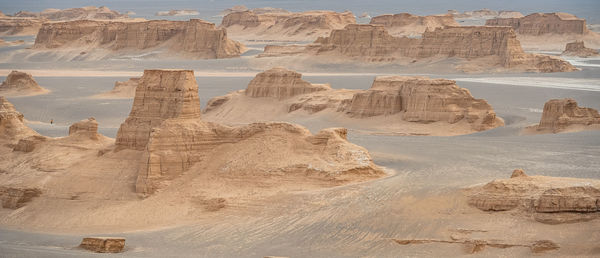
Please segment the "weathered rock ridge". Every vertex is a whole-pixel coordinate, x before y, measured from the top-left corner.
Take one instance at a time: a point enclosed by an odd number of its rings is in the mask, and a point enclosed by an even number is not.
[[[48,90],[43,88],[33,79],[32,75],[24,72],[15,71],[11,71],[3,82],[0,86],[0,94],[7,96],[17,96],[36,95],[50,92]]]
[[[360,59],[375,62],[401,60],[405,60],[461,58],[466,61],[486,60],[480,64],[485,67],[502,67],[506,69],[542,72],[560,72],[577,70],[571,64],[559,58],[543,55],[525,53],[522,49],[514,31],[508,27],[474,26],[446,27],[424,32],[421,39],[402,37],[392,37],[382,25],[349,24],[343,29],[333,30],[329,37],[320,38],[300,51],[293,45],[294,50],[287,53],[281,47],[277,48],[265,47],[265,53],[261,56],[274,56],[299,54],[314,56],[322,55]]]
[[[585,47],[584,42],[582,41],[574,41],[576,42],[571,42],[566,44],[565,50],[563,51],[561,55],[570,56],[587,57],[596,56],[600,55],[598,51],[598,50]]]
[[[145,70],[138,86],[131,113],[119,130],[116,142],[119,149],[132,149],[144,151],[137,177],[136,189],[138,193],[150,194],[163,187],[165,183],[180,176],[193,165],[216,169],[232,174],[269,175],[275,173],[298,173],[321,178],[339,180],[356,177],[365,178],[378,176],[382,173],[372,162],[366,150],[347,142],[345,129],[326,129],[314,135],[302,127],[286,123],[258,123],[240,127],[229,127],[200,120],[200,107],[197,85],[192,71]]]
[[[14,106],[4,97],[0,95],[0,141],[6,141],[10,143],[16,143],[19,139],[38,134],[24,124],[24,116],[14,108]]]
[[[509,179],[497,179],[483,186],[468,189],[469,204],[484,211],[505,211],[512,210],[533,213],[535,218],[540,222],[553,224],[583,221],[600,217],[600,180],[586,179],[536,176],[528,176],[524,174],[514,176]]]
[[[239,56],[245,48],[242,44],[228,39],[226,30],[216,28],[214,24],[197,19],[192,19],[188,21],[173,21],[159,20],[135,22],[89,21],[90,20],[50,23],[44,24],[37,35],[34,48],[39,50],[58,49],[86,49],[91,52],[97,48],[115,51],[147,51],[155,49],[166,49],[170,54],[174,53],[186,58],[226,58]]]
[[[301,74],[281,68],[276,68],[258,74],[250,83],[245,91],[234,92],[225,96],[212,98],[208,103],[204,113],[212,119],[227,121],[234,121],[241,117],[252,118],[251,110],[246,107],[246,102],[252,102],[253,107],[260,105],[269,105],[274,109],[286,112],[270,112],[261,116],[265,121],[274,120],[302,111],[311,115],[327,109],[326,113],[337,113],[342,114],[348,118],[361,119],[376,117],[385,118],[385,126],[403,127],[405,122],[424,124],[439,122],[447,125],[460,124],[467,128],[463,131],[472,132],[486,130],[503,125],[502,119],[497,118],[492,108],[485,100],[473,98],[468,90],[458,87],[454,81],[442,79],[431,79],[424,77],[413,77],[391,76],[377,77],[370,90],[335,90],[326,85],[317,87],[300,79]],[[264,101],[259,104],[250,99],[259,97],[272,97],[274,101]],[[445,125],[437,124],[431,126],[442,127]],[[291,89],[297,94],[290,94]]]
[[[597,110],[590,108],[579,107],[576,101],[572,99],[567,98],[565,99],[553,99],[546,102],[544,106],[541,119],[538,125],[526,128],[525,133],[549,133],[572,132],[587,130],[600,130],[600,115]]]
[[[383,25],[390,34],[394,36],[407,36],[412,37],[419,36],[424,32],[428,30],[433,30],[437,28],[442,28],[446,26],[460,26],[451,15],[440,15],[418,16],[407,13],[400,13],[398,14],[389,14],[377,16],[371,19],[370,24]]]
[[[492,26],[511,26],[517,34],[533,35],[537,35],[554,33],[555,34],[584,34],[588,32],[585,19],[579,18],[571,14],[565,13],[534,13],[520,18],[499,18],[487,20],[485,25]]]
[[[140,78],[131,78],[126,81],[116,81],[114,86],[112,90],[105,92],[92,96],[93,98],[110,99],[129,98],[133,98],[135,95],[136,88],[139,82]]]
[[[340,29],[347,25],[356,23],[354,15],[350,12],[345,12],[341,13],[330,11],[312,11],[297,13],[289,13],[278,10],[271,11],[249,10],[250,11],[235,12],[228,14],[224,17],[220,26],[227,29],[228,33],[233,37],[237,39],[252,40],[296,40],[303,41],[314,40],[318,37],[327,35],[332,29]]]

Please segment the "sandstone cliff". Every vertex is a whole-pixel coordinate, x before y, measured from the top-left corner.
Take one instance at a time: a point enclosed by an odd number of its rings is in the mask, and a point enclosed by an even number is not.
[[[394,36],[407,36],[412,37],[419,36],[424,32],[428,30],[433,30],[436,28],[442,28],[446,26],[460,26],[451,15],[440,15],[418,16],[407,13],[391,14],[376,16],[371,19],[370,24],[374,24],[383,25],[390,34]]]
[[[248,10],[250,11],[236,12],[228,14],[224,17],[220,26],[226,28],[231,37],[242,40],[261,40],[308,41],[313,40],[320,36],[325,36],[333,29],[340,29],[347,25],[356,23],[354,16],[351,12],[346,12],[340,13],[329,11],[312,11],[297,13],[287,13],[276,10],[272,11],[261,12],[257,10]]]
[[[584,34],[588,32],[585,19],[579,18],[571,14],[565,13],[535,13],[519,18],[500,18],[487,20],[485,25],[492,26],[511,26],[518,34],[537,35],[553,33],[558,34]]]
[[[584,42],[582,41],[574,41],[576,42],[571,42],[566,45],[565,49],[562,53],[561,55],[569,56],[588,57],[596,56],[600,55],[598,51],[598,50],[585,47]]]
[[[349,24],[343,29],[333,30],[329,37],[320,38],[300,51],[297,46],[292,46],[293,50],[286,52],[285,47],[273,48],[266,46],[264,56],[293,55],[299,54],[303,55],[316,56],[325,55],[331,57],[343,57],[378,62],[384,61],[407,60],[437,59],[460,58],[465,63],[473,63],[484,68],[502,67],[509,70],[540,72],[561,72],[577,70],[571,64],[559,58],[543,55],[525,53],[521,47],[513,30],[509,27],[469,26],[437,28],[433,31],[426,31],[420,39],[404,37],[392,37],[382,25]],[[459,66],[458,69],[468,70]]]
[[[4,96],[0,96],[0,141],[6,141],[10,143],[16,143],[19,139],[38,134],[24,124],[24,118],[23,114],[19,113],[10,102],[8,102]]]
[[[447,135],[465,134],[494,128],[503,125],[503,121],[497,117],[493,109],[485,100],[473,98],[468,90],[458,87],[453,80],[431,79],[424,77],[413,77],[391,76],[377,77],[370,90],[360,90],[332,89],[328,86],[315,90],[315,86],[300,79],[301,74],[281,68],[276,68],[258,74],[250,83],[245,91],[234,92],[224,96],[211,99],[204,111],[205,119],[229,123],[239,123],[257,121],[277,121],[283,119],[295,120],[293,118],[309,116],[316,119],[340,120],[332,126],[349,126],[355,128],[396,132],[404,130],[411,132],[405,134],[418,134]],[[271,97],[271,99],[257,100],[261,97]],[[295,94],[289,94],[293,87]],[[336,116],[336,119],[330,119],[329,116]]]
[[[467,190],[469,197],[469,204],[484,211],[503,211],[512,210],[528,214],[533,213],[534,218],[540,222],[553,224],[583,221],[600,217],[600,180],[586,179],[538,176],[528,176],[523,173],[518,173],[521,175],[513,176],[509,179],[497,179],[483,186]]]
[[[525,133],[549,133],[572,132],[587,130],[600,130],[600,115],[597,110],[590,108],[583,108],[578,106],[575,100],[566,98],[568,99],[552,99],[545,103],[542,116],[539,124],[525,129]]]
[[[33,48],[38,50],[71,49],[84,49],[90,52],[99,49],[103,49],[123,52],[148,52],[152,50],[166,50],[171,57],[174,53],[184,58],[226,58],[239,56],[245,49],[243,45],[227,38],[227,32],[223,29],[217,29],[213,24],[197,19],[192,19],[188,21],[172,21],[158,20],[138,22],[86,21],[75,21],[44,24],[38,34]]]
[[[33,79],[32,75],[24,72],[12,71],[5,79],[0,86],[0,94],[7,96],[27,96],[43,94],[50,92],[48,90],[43,88]]]
[[[140,78],[131,78],[126,81],[116,81],[113,89],[107,92],[102,93],[92,96],[93,98],[108,99],[132,98],[136,95],[135,94],[136,88],[139,82]]]

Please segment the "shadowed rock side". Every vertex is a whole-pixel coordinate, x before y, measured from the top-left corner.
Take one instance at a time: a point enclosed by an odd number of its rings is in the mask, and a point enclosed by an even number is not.
[[[550,133],[573,132],[588,130],[600,130],[600,115],[597,110],[590,108],[579,107],[575,100],[567,98],[568,99],[552,99],[545,103],[541,119],[539,124],[534,126],[529,127],[524,130],[525,134],[536,133]]]
[[[512,210],[526,214],[533,213],[534,218],[539,222],[551,224],[568,223],[591,220],[600,217],[600,181],[591,179],[566,178],[541,176],[527,176],[521,171],[516,171],[510,179],[497,179],[483,186],[471,188],[466,190],[469,197],[469,204],[484,211],[507,211]]]
[[[228,39],[226,30],[215,28],[214,24],[197,19],[192,19],[188,21],[174,21],[158,20],[138,22],[86,21],[75,21],[44,24],[38,34],[33,48],[39,51],[44,50],[87,50],[83,53],[77,52],[73,58],[101,58],[112,55],[141,52],[145,53],[165,50],[171,56],[175,55],[184,58],[224,58],[237,57],[246,49],[242,44]],[[99,53],[98,49],[112,51],[107,53]]]
[[[420,36],[427,30],[433,30],[437,28],[442,28],[446,26],[460,26],[454,19],[452,15],[440,15],[418,16],[407,13],[400,13],[398,14],[389,14],[377,16],[371,19],[370,24],[383,25],[390,34],[394,36],[407,36],[411,37]]]
[[[313,136],[306,128],[286,123],[261,123],[240,127],[229,127],[200,120],[200,104],[198,98],[198,88],[192,71],[145,70],[137,88],[132,111],[119,130],[117,137],[116,144],[119,149],[144,150],[137,176],[136,191],[140,193],[151,194],[195,165],[207,168],[217,169],[230,175],[235,174],[266,176],[273,174],[304,174],[311,177],[333,180],[356,180],[383,175],[372,162],[366,150],[347,142],[345,129],[326,129]],[[295,94],[293,87],[290,91],[280,90],[282,94]],[[302,83],[302,80],[287,80],[291,83]],[[287,74],[296,77],[291,72]]]
[[[485,100],[473,98],[468,90],[458,87],[454,81],[442,79],[431,79],[424,77],[413,77],[391,76],[377,77],[370,90],[360,90],[332,89],[327,85],[314,85],[299,79],[301,74],[281,68],[275,68],[259,74],[252,80],[245,91],[234,92],[224,96],[211,99],[207,104],[204,114],[207,119],[231,123],[239,123],[257,121],[270,121],[289,118],[293,116],[322,116],[333,115],[351,125],[377,128],[389,132],[403,129],[419,131],[411,126],[438,128],[457,126],[462,128],[430,133],[434,135],[452,135],[470,133],[490,129],[503,125],[503,121],[497,117],[491,106]],[[265,110],[258,116],[252,113],[258,110]]]
[[[17,111],[11,103],[7,101],[5,97],[0,96],[0,142],[16,143],[19,139],[38,134],[24,124],[24,117],[21,113]]]
[[[6,96],[29,96],[34,95],[45,94],[49,92],[48,90],[43,88],[33,79],[32,75],[24,72],[14,71],[10,72],[3,83],[0,86],[0,94]]]
[[[292,46],[293,51],[286,51],[285,47],[274,48],[266,47],[262,57],[300,54],[302,55],[340,57],[378,62],[386,62],[406,60],[437,59],[460,58],[465,65],[456,67],[461,70],[470,71],[475,67],[468,67],[467,64],[473,64],[480,70],[501,67],[508,70],[542,72],[558,72],[573,71],[577,69],[562,59],[546,55],[524,53],[514,31],[508,27],[470,26],[437,28],[433,31],[426,31],[420,39],[404,37],[392,37],[382,25],[351,24],[340,30],[333,30],[329,37],[318,39],[313,43],[299,50],[297,46]]]
[[[131,78],[126,81],[116,81],[113,89],[107,92],[102,93],[92,96],[92,98],[107,99],[133,98],[135,95],[136,88],[139,82],[140,78]]]
[[[276,9],[272,11],[259,9],[245,11],[229,13],[224,17],[220,26],[226,28],[231,37],[241,40],[260,40],[305,41],[314,40],[318,37],[328,35],[332,29],[340,29],[347,25],[356,23],[354,15],[350,12],[345,12],[341,13],[330,11],[312,11],[296,13],[283,12]]]
[[[563,51],[561,55],[568,56],[574,56],[586,58],[587,57],[597,56],[600,55],[597,49],[586,48],[583,41],[574,41],[576,42],[571,42],[566,44],[565,50]]]

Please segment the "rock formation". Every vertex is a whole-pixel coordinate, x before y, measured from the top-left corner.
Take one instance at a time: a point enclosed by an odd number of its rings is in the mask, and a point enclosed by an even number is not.
[[[24,116],[15,109],[13,105],[9,102],[2,96],[0,96],[0,141],[7,141],[13,143],[19,140],[19,139],[38,134],[24,124]]]
[[[504,18],[519,18],[524,16],[520,12],[512,11],[496,11],[484,8],[484,9],[472,11],[468,11],[461,13],[455,10],[449,10],[447,13],[458,19],[481,19]]]
[[[333,90],[327,85],[314,85],[300,79],[301,74],[281,68],[275,68],[259,74],[252,80],[245,91],[231,93],[225,96],[213,98],[208,103],[204,113],[211,119],[230,122],[258,118],[250,113],[253,109],[269,105],[265,110],[279,110],[284,112],[269,112],[260,116],[261,121],[278,120],[296,112],[304,111],[312,115],[324,110],[342,114],[349,118],[360,119],[354,122],[365,125],[375,123],[360,120],[376,117],[385,117],[384,127],[404,128],[407,122],[425,125],[434,121],[449,125],[459,124],[467,128],[462,131],[469,132],[483,131],[503,125],[502,119],[497,118],[492,108],[485,100],[473,98],[468,90],[458,87],[454,81],[442,79],[431,79],[424,77],[412,77],[390,76],[377,77],[370,90]],[[250,100],[259,97],[270,97],[274,100],[265,100],[260,103]],[[437,124],[432,127],[441,128],[445,126]],[[251,103],[252,109],[247,108],[247,103]]]
[[[113,89],[107,92],[101,93],[93,96],[93,98],[108,99],[131,98],[135,97],[135,91],[138,84],[140,78],[131,78],[126,81],[116,81]]]
[[[586,130],[600,130],[600,115],[597,110],[590,108],[585,108],[579,107],[576,101],[572,99],[567,98],[565,99],[552,99],[545,103],[543,110],[542,117],[539,124],[525,129],[525,133],[549,133],[572,132]]]
[[[510,26],[519,34],[529,35],[556,34],[584,34],[588,32],[585,19],[579,18],[571,14],[565,13],[534,13],[520,18],[499,18],[487,20],[485,25],[492,26]]]
[[[10,41],[6,41],[2,39],[0,39],[0,47],[9,46],[21,45],[25,43],[25,41],[21,40]]]
[[[562,53],[561,55],[570,56],[587,57],[596,56],[600,55],[597,49],[586,48],[583,41],[574,41],[576,42],[571,42],[566,45],[565,49]]]
[[[0,36],[8,36],[31,35],[35,35],[38,31],[44,21],[42,20],[31,18],[6,17],[0,17]]]
[[[86,237],[82,239],[80,247],[94,252],[103,253],[117,253],[122,252],[125,246],[125,238],[113,237]]]
[[[330,11],[312,11],[297,13],[289,13],[278,10],[250,10],[248,11],[228,13],[222,20],[221,27],[226,28],[231,37],[238,39],[253,40],[287,40],[302,41],[313,40],[320,36],[325,36],[333,29],[340,29],[347,25],[356,23],[354,15],[350,12],[339,13]]]
[[[155,14],[157,16],[192,16],[199,15],[199,12],[195,10],[187,9],[183,10],[174,10],[164,11],[160,11]]]
[[[96,49],[103,49],[115,51],[149,51],[153,49],[167,49],[171,56],[174,53],[186,58],[226,58],[239,56],[245,49],[243,45],[227,38],[227,32],[223,29],[217,29],[213,24],[197,19],[192,19],[188,21],[174,21],[158,20],[137,22],[87,21],[75,21],[44,24],[37,35],[34,48],[38,50],[59,49],[86,49],[90,52]]]
[[[49,91],[43,88],[33,79],[32,75],[24,72],[14,71],[10,72],[3,83],[0,86],[0,94],[7,96],[18,96],[35,95],[48,93]]]
[[[478,64],[477,60],[484,60],[479,62],[481,66],[492,67],[502,67],[506,69],[542,72],[560,72],[577,70],[571,64],[559,58],[543,55],[525,53],[522,49],[514,31],[508,27],[470,26],[437,28],[433,31],[426,31],[420,39],[404,37],[392,37],[382,25],[349,24],[343,29],[333,30],[328,38],[320,38],[300,51],[295,47],[291,53],[300,53],[311,56],[327,55],[333,57],[342,57],[373,61],[413,60],[430,58],[445,59],[454,57]],[[281,47],[273,50],[267,45],[264,56],[275,56],[288,54]],[[278,53],[270,53],[270,50]]]
[[[41,195],[41,190],[36,188],[20,188],[0,186],[0,197],[1,207],[11,209],[17,209],[25,206],[27,202],[31,201],[32,199]]]
[[[437,28],[442,28],[446,26],[460,26],[451,15],[440,15],[418,16],[407,13],[391,14],[376,16],[371,19],[370,24],[374,24],[383,25],[390,34],[394,36],[407,36],[412,37],[419,36],[424,32],[428,30],[433,30]]]
[[[100,135],[98,133],[98,122],[92,117],[90,117],[90,118],[82,120],[73,124],[69,127],[69,136],[79,136],[86,137],[91,139],[96,140],[98,139]]]
[[[229,127],[200,120],[200,108],[197,85],[192,71],[146,70],[139,83],[131,113],[119,130],[116,141],[118,149],[132,149],[144,151],[137,177],[136,189],[138,193],[150,194],[163,187],[165,182],[176,178],[194,165],[219,169],[224,172],[263,175],[274,173],[305,173],[324,178],[373,177],[381,175],[381,171],[373,164],[366,150],[346,142],[346,129],[326,129],[313,136],[306,128],[286,123],[257,123],[242,127]]]
[[[469,204],[484,211],[504,211],[513,210],[528,213],[533,213],[535,218],[541,222],[553,224],[568,222],[575,222],[600,217],[600,180],[555,177],[537,176],[528,176],[524,174],[518,176],[514,176],[509,179],[497,179],[483,186],[468,189]]]

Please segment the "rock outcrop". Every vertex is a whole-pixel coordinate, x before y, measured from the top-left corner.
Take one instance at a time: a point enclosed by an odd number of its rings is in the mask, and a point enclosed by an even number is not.
[[[272,97],[280,99],[286,99],[297,95],[311,93],[317,91],[329,90],[332,88],[327,84],[312,84],[301,79],[302,75],[300,73],[282,68],[274,68],[257,74],[253,80],[249,83],[245,93],[247,96],[254,97]]]
[[[100,135],[98,133],[98,122],[92,117],[90,117],[90,118],[82,120],[73,124],[69,127],[69,136],[76,136],[89,138],[94,140],[98,139]]]
[[[244,46],[237,42],[228,39],[226,29],[217,29],[214,24],[197,19],[192,19],[188,21],[175,21],[157,20],[138,22],[84,21],[76,21],[52,23],[47,23],[42,26],[36,38],[34,49],[40,50],[57,49],[87,49],[89,53],[97,49],[101,49],[125,52],[147,52],[151,50],[166,49],[170,55],[177,54],[186,58],[227,58],[239,56],[244,50]]]
[[[42,194],[41,190],[37,188],[26,188],[10,187],[0,186],[0,195],[1,207],[11,209],[17,209],[25,206],[27,202],[30,202],[33,198],[38,197]]]
[[[187,9],[183,9],[185,10],[174,10],[164,11],[160,11],[155,14],[157,16],[192,16],[199,15],[199,12],[195,10]]]
[[[0,141],[2,140],[7,141],[13,143],[18,141],[19,139],[38,134],[24,124],[24,116],[16,110],[12,104],[6,100],[6,98],[0,95]]]
[[[119,130],[116,143],[119,149],[131,149],[144,151],[137,177],[136,189],[138,193],[150,194],[163,187],[166,181],[175,179],[194,165],[219,170],[223,173],[253,175],[269,175],[273,173],[294,174],[300,173],[329,180],[339,180],[353,178],[366,178],[380,176],[382,172],[373,164],[366,150],[347,142],[345,129],[326,129],[313,136],[306,128],[286,123],[258,123],[240,127],[230,127],[202,121],[196,81],[192,71],[146,70],[139,83],[131,113]]]
[[[31,35],[35,35],[39,30],[44,22],[43,20],[32,18],[5,17],[0,17],[0,36],[10,36]]]
[[[600,114],[596,109],[579,107],[576,101],[568,98],[565,99],[552,99],[545,103],[541,119],[538,125],[526,128],[526,131],[541,133],[549,133],[572,132],[586,130],[600,130]]]
[[[135,96],[135,91],[140,79],[141,78],[131,78],[126,81],[116,81],[114,86],[112,90],[92,96],[93,98],[108,99],[132,98]]]
[[[484,211],[504,211],[513,210],[533,214],[538,221],[552,224],[593,219],[600,217],[600,180],[538,176],[528,176],[524,174],[506,179],[497,179],[483,186],[468,189],[469,204]]]
[[[80,247],[84,249],[99,253],[119,253],[123,251],[125,246],[125,238],[115,237],[86,237],[82,239]]]
[[[312,11],[297,13],[289,13],[278,10],[248,10],[250,11],[235,12],[228,14],[224,17],[220,26],[226,28],[231,37],[238,39],[251,40],[287,40],[304,41],[313,40],[320,36],[325,36],[333,29],[340,29],[347,25],[356,23],[354,15],[350,12],[345,12],[341,13],[330,11]]]
[[[569,56],[588,57],[596,56],[600,55],[597,49],[586,48],[583,41],[574,41],[576,42],[571,42],[566,44],[565,50],[563,51],[561,55]]]
[[[487,20],[485,25],[492,26],[511,26],[518,34],[531,35],[554,34],[583,34],[588,33],[585,19],[579,18],[571,14],[565,13],[534,13],[520,18],[499,18]]]
[[[374,62],[404,60],[460,58],[466,61],[475,62],[483,60],[480,65],[490,67],[502,67],[506,69],[542,72],[560,72],[577,70],[571,64],[559,58],[543,55],[525,53],[511,28],[507,27],[475,26],[447,27],[424,32],[421,39],[402,37],[392,37],[382,25],[349,24],[343,29],[333,30],[329,37],[320,38],[300,51],[296,49],[291,52],[315,56],[325,55],[339,57],[355,58]],[[285,51],[280,48],[275,49],[278,54],[285,55]],[[269,56],[270,46],[266,46],[264,56]]]
[[[0,94],[7,96],[18,96],[35,95],[42,94],[50,92],[43,88],[33,79],[32,75],[24,72],[12,71],[5,79],[0,86]]]
[[[407,36],[412,37],[419,36],[424,32],[428,30],[434,30],[437,28],[442,28],[446,26],[460,26],[454,19],[452,15],[440,15],[418,16],[407,13],[400,13],[398,14],[389,14],[377,16],[371,19],[370,24],[374,24],[383,25],[390,34],[394,36]]]
[[[484,9],[472,11],[468,11],[461,13],[455,10],[448,10],[448,14],[453,16],[454,18],[461,19],[481,19],[504,18],[519,18],[524,16],[520,12],[512,11],[496,11],[484,8]]]

